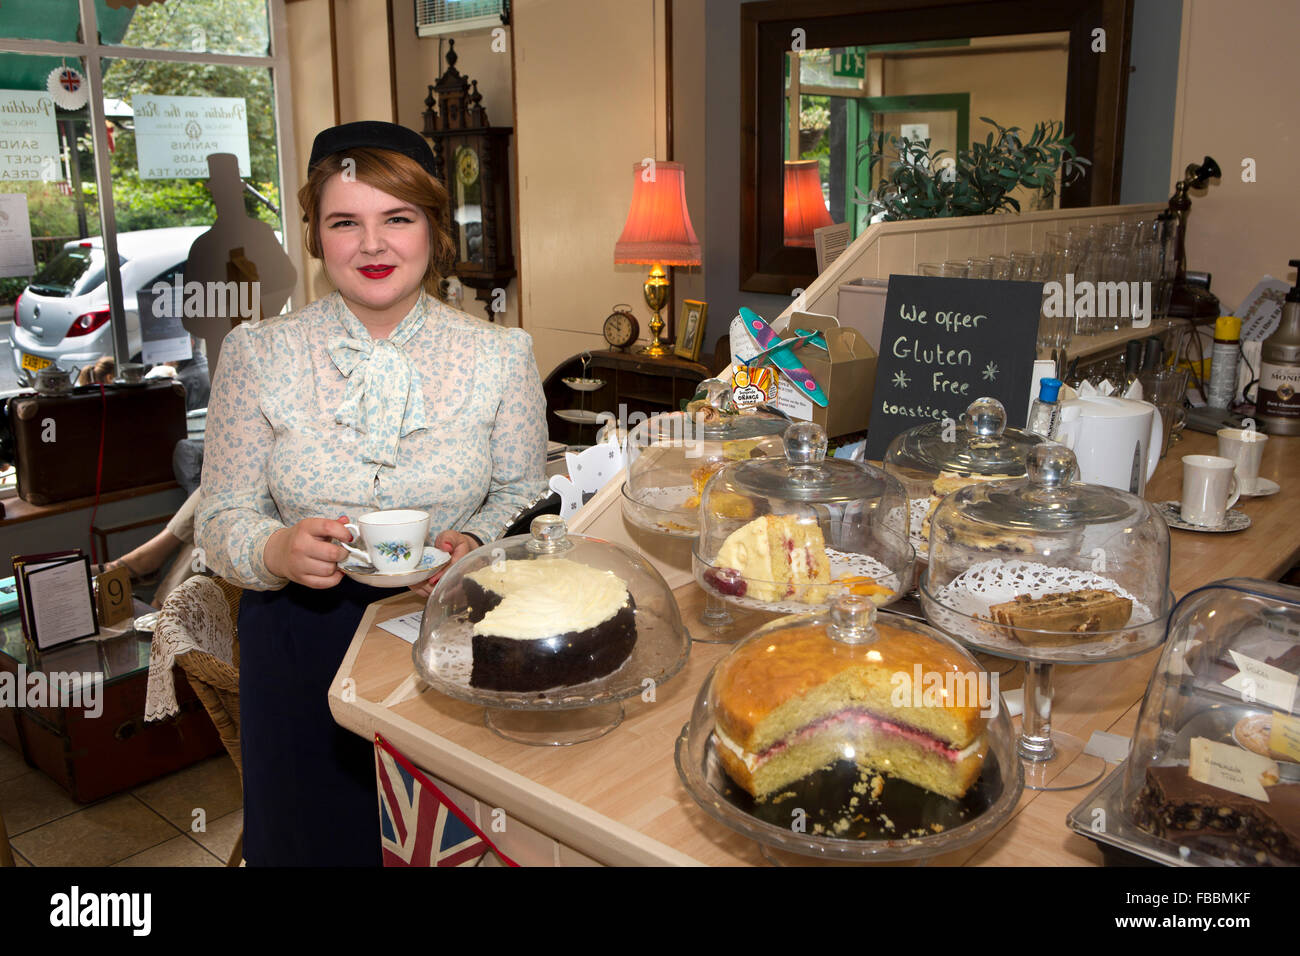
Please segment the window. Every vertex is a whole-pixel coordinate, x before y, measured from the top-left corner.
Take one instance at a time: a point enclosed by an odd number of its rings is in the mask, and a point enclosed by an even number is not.
[[[217,214],[207,183],[209,153],[235,153],[245,214],[269,224],[288,241],[290,258],[299,261],[299,230],[285,227],[282,197],[296,194],[296,172],[283,167],[279,117],[289,115],[283,0],[168,0],[164,3],[109,6],[109,0],[5,0],[0,5],[0,226],[21,224],[24,208],[32,242],[32,263],[0,263],[0,397],[17,391],[25,376],[53,363],[69,370],[109,353],[121,363],[142,358],[137,292],[169,279],[183,267],[192,240],[214,222]],[[65,80],[69,88],[84,82],[90,95],[87,104],[64,110],[46,84]],[[89,324],[84,315],[112,317]],[[29,321],[39,307],[40,322]]]

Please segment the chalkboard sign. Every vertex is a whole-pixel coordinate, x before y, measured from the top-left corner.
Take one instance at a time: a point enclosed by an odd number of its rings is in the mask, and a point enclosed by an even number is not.
[[[865,455],[869,459],[881,460],[892,438],[911,427],[948,418],[958,421],[969,404],[979,397],[994,397],[1006,406],[1009,427],[1023,427],[1028,404],[1042,295],[1042,283],[996,280],[892,275],[889,282]]]

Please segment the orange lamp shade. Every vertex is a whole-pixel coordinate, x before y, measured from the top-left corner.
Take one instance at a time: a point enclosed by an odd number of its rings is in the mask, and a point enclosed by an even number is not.
[[[817,160],[786,161],[784,176],[784,244],[789,246],[814,247],[814,229],[834,224],[825,204]]]
[[[685,197],[684,170],[680,163],[660,161],[644,168],[641,163],[634,164],[634,187],[630,209],[624,228],[615,246],[614,263],[657,264],[667,266],[695,266],[701,263],[700,244],[692,225]]]

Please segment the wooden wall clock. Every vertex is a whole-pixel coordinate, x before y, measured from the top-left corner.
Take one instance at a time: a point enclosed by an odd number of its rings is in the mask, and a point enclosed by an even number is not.
[[[429,90],[425,103],[423,135],[431,140],[439,177],[449,192],[448,226],[455,248],[455,261],[451,268],[464,285],[475,289],[480,300],[492,304],[494,288],[504,288],[517,273],[513,258],[508,151],[512,127],[491,127],[476,82],[457,72],[454,40],[449,40],[446,71]]]

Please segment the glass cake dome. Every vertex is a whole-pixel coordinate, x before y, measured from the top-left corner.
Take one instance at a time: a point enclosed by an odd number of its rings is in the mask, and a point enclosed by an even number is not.
[[[1163,863],[1175,865],[1300,865],[1300,700],[1296,700],[1300,670],[1300,588],[1251,579],[1228,579],[1203,587],[1184,596],[1170,616],[1168,640],[1144,697],[1129,757],[1071,816],[1071,826],[1093,839]],[[1088,826],[1101,808],[1110,822],[1100,834]]]
[[[755,631],[720,660],[702,686],[675,748],[678,774],[695,801],[717,821],[759,842],[765,855],[778,862],[782,851],[833,861],[879,862],[922,858],[949,852],[989,836],[1014,810],[1024,786],[1010,721],[1001,701],[996,674],[987,673],[958,643],[920,622],[878,611],[866,596],[840,592],[827,609],[782,618]]]
[[[994,398],[980,398],[969,405],[960,422],[929,422],[904,431],[890,443],[883,460],[884,471],[900,479],[909,499],[909,531],[912,542],[920,555],[928,554],[930,521],[941,500],[953,491],[970,483],[1025,476],[1028,452],[1044,441],[1039,436],[1006,426],[1007,416],[1003,404]]]
[[[440,693],[485,707],[485,723],[503,736],[530,743],[571,743],[600,736],[622,721],[621,700],[643,693],[648,686],[659,686],[679,673],[689,654],[690,638],[663,576],[645,559],[628,549],[603,540],[569,533],[563,520],[554,514],[534,518],[529,534],[496,540],[467,554],[442,575],[426,604],[412,656],[418,676]]]
[[[946,497],[932,518],[929,564],[919,589],[928,621],[978,650],[1009,658],[1060,663],[1118,660],[1139,654],[1160,643],[1172,601],[1169,585],[1169,529],[1154,507],[1138,496],[1107,487],[1074,482],[1077,466],[1073,452],[1061,444],[1043,443],[1029,451],[1026,477],[969,485]]]
[[[725,416],[710,406],[703,414],[674,413],[654,416],[632,428],[627,440],[627,480],[623,487],[623,513],[631,523],[653,532],[682,537],[694,537],[698,532],[698,516],[701,492],[707,480],[727,462],[783,455],[782,434],[790,423],[784,416],[763,410]]]
[[[907,538],[907,502],[899,480],[864,462],[825,458],[827,442],[824,430],[812,423],[797,423],[784,432],[785,457],[727,463],[708,482],[701,497],[699,536],[693,556],[694,575],[705,592],[746,608],[797,613],[829,604],[838,593],[851,592],[868,595],[878,604],[890,603],[911,590],[915,553]]]

